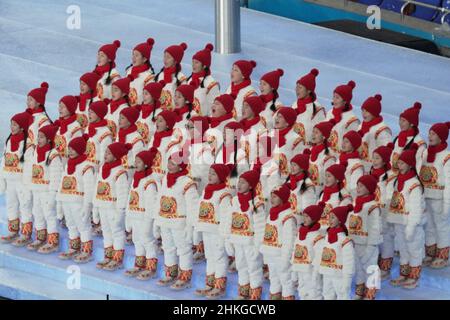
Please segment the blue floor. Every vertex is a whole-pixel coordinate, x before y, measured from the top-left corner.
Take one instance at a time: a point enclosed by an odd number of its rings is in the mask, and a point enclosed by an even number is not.
[[[1,0],[0,5],[0,100],[2,105],[0,115],[0,140],[4,141],[8,133],[9,120],[11,115],[24,109],[27,92],[46,80],[50,85],[47,101],[47,108],[51,116],[56,117],[58,100],[65,94],[77,94],[79,75],[94,68],[98,46],[120,38],[123,46],[118,50],[116,62],[121,73],[129,63],[132,47],[152,36],[156,41],[151,60],[156,70],[161,69],[163,49],[169,45],[185,42],[189,45],[183,65],[185,73],[190,74],[190,56],[209,42],[214,42],[214,0],[131,0],[61,1],[37,0]],[[286,71],[281,83],[280,95],[283,102],[289,106],[295,99],[295,81],[314,67],[320,70],[316,91],[322,104],[329,107],[333,89],[338,85],[353,80],[357,83],[353,101],[358,114],[359,107],[368,96],[379,93],[383,95],[384,117],[394,132],[398,132],[397,123],[400,112],[419,100],[423,105],[420,128],[424,133],[433,122],[449,120],[450,96],[450,59],[369,40],[303,23],[242,8],[242,53],[230,55],[213,55],[212,74],[220,81],[222,90],[228,86],[231,63],[238,59],[254,59],[258,64],[252,76],[256,87],[261,74],[281,67]],[[121,272],[109,273],[96,270],[94,262],[81,267],[81,290],[69,290],[66,286],[68,262],[60,261],[54,256],[44,256],[21,249],[16,250],[6,245],[0,245],[0,296],[11,298],[50,299],[105,299],[108,293],[112,299],[192,299],[194,289],[179,293],[157,287],[154,280],[146,282],[126,278]],[[450,299],[450,270],[441,271],[425,270],[423,282],[417,290],[408,291],[384,284],[380,299]],[[66,8],[73,3],[81,7],[81,30],[66,29]],[[204,265],[197,265],[194,274],[194,287],[199,287],[203,283]],[[236,276],[232,274],[227,298],[232,298],[236,291]],[[97,261],[102,257],[101,242],[97,237],[95,253]],[[4,198],[0,197],[0,217],[5,222]],[[133,250],[128,246],[126,264],[131,267]]]

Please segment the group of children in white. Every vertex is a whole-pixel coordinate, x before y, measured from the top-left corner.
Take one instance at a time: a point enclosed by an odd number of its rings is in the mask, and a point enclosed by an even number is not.
[[[355,116],[351,105],[354,82],[338,86],[333,92],[333,108],[327,112],[317,101],[315,91],[318,70],[314,69],[296,82],[297,100],[290,107],[281,104],[277,91],[283,71],[279,69],[265,74],[260,80],[260,96],[252,86],[250,78],[255,61],[238,60],[232,66],[230,87],[222,95],[210,71],[212,44],[192,56],[192,74],[187,78],[181,71],[181,63],[187,44],[169,46],[164,52],[164,67],[156,74],[150,62],[153,38],[133,48],[132,63],[126,70],[126,77],[120,77],[114,62],[120,41],[99,48],[95,70],[81,76],[79,96],[64,96],[59,102],[59,119],[52,122],[44,109],[48,83],[29,92],[26,111],[13,116],[1,163],[1,191],[6,192],[8,234],[1,237],[1,241],[47,254],[59,251],[59,220],[68,227],[69,249],[58,257],[84,264],[92,259],[93,235],[103,236],[104,258],[96,266],[104,271],[122,268],[126,242],[135,245],[135,266],[124,273],[142,281],[156,276],[159,250],[164,254],[164,275],[157,283],[179,291],[190,286],[193,263],[206,259],[206,284],[194,292],[209,299],[225,296],[228,272],[238,272],[237,299],[261,299],[263,279],[270,279],[270,299],[294,299],[296,289],[301,299],[350,299],[352,280],[356,282],[355,299],[374,299],[378,288],[366,285],[368,266],[379,264],[383,279],[389,278],[395,248],[400,254],[400,275],[389,282],[393,285],[411,289],[417,287],[422,267],[442,268],[447,265],[449,252],[450,156],[447,146],[449,123],[434,124],[429,131],[428,147],[420,135],[418,127],[421,104],[417,103],[400,114],[400,134],[393,139],[390,128],[382,121],[380,95],[369,97],[362,105],[362,122]]]

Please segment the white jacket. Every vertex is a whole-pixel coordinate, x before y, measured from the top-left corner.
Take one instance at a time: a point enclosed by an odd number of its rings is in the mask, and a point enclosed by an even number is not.
[[[68,174],[66,165],[59,185],[56,200],[63,202],[72,202],[83,203],[83,207],[85,207],[92,203],[92,194],[94,193],[95,183],[94,185],[95,179],[94,167],[86,161],[77,165],[75,170],[72,174]]]
[[[97,208],[109,208],[122,211],[126,209],[128,200],[129,182],[127,172],[121,165],[111,169],[109,176],[104,180],[102,176],[102,169],[100,168],[95,185],[96,189],[93,196],[93,206]]]
[[[292,128],[285,136],[286,142],[281,148],[277,143],[272,153],[275,159],[280,162],[280,166],[281,176],[286,178],[289,174],[289,164],[292,157],[300,153],[302,153],[306,146],[305,143],[304,136],[302,136],[302,132],[297,130],[301,127],[296,124]],[[276,141],[278,138],[276,132],[274,128],[272,135]]]
[[[317,267],[320,274],[335,277],[352,277],[355,272],[355,255],[353,242],[350,237],[347,236],[342,232],[338,234],[338,240],[332,244],[328,243],[327,234],[317,245],[317,250],[314,259],[314,265]]]
[[[220,89],[219,84],[210,74],[204,78],[203,77],[199,78],[200,84],[204,80],[203,87],[199,86],[194,92],[194,100],[193,104],[195,109],[199,110],[199,113],[203,116],[210,116],[211,107],[214,102],[215,98],[220,95]]]
[[[379,123],[379,124],[372,126],[368,132],[362,137],[362,143],[360,149],[361,160],[362,159],[364,160],[365,170],[369,170],[372,163],[373,151],[377,148],[381,146],[385,146],[392,141],[392,132],[390,128],[383,122]],[[358,130],[360,130],[362,125],[361,124]]]
[[[427,147],[426,142],[422,139],[420,135],[416,135],[414,139],[413,143],[416,143],[418,145],[418,149],[416,152],[416,169],[419,174],[422,165],[423,157],[425,151]],[[398,169],[397,162],[404,148],[405,147],[400,147],[399,144],[397,137],[395,140],[394,147],[391,157],[391,159],[392,171],[396,174],[398,174]],[[405,146],[410,142],[413,137],[408,137]]]
[[[113,136],[113,139],[116,140],[119,129],[119,122],[120,112],[124,109],[128,107],[129,107],[127,103],[123,103],[113,112],[115,113],[111,113],[111,108],[109,104],[108,107],[108,112],[104,119],[107,120],[108,126]]]
[[[40,128],[51,123],[45,112],[38,112],[40,113],[36,113],[32,114],[33,120],[33,121],[28,130],[28,138],[31,144],[37,145],[37,141],[38,133]]]
[[[301,215],[304,209],[309,206],[315,204],[317,200],[317,196],[314,185],[308,177],[305,181],[298,181],[297,186],[294,190],[291,190],[289,201],[298,225],[300,225],[302,221]],[[301,188],[304,183],[307,188],[301,193]]]
[[[152,82],[155,76],[151,71],[150,69],[140,73],[137,78],[130,82],[130,91],[128,97],[129,95],[130,106],[134,106],[138,104],[141,104],[143,100],[143,89],[148,83]],[[131,66],[127,71],[127,76],[131,74],[132,68]]]
[[[141,215],[146,218],[153,219],[157,218],[157,210],[159,209],[157,205],[158,192],[160,187],[157,177],[153,174],[152,174],[140,180],[138,185],[135,189],[133,186],[133,181],[131,184],[126,211],[126,214],[131,216],[136,215],[140,216]]]
[[[21,180],[25,183],[29,183],[25,178],[32,173],[25,172],[31,167],[27,164],[32,162],[32,159],[34,150],[34,146],[28,139],[27,144],[24,156],[24,162],[20,162],[20,156],[21,158],[24,142],[25,141],[21,141],[18,148],[15,152],[11,151],[11,141],[9,141],[5,147],[1,160],[0,165],[0,180],[1,180],[0,184],[4,186],[5,180]]]
[[[161,106],[162,110],[168,110],[166,109],[172,110],[174,107],[174,99],[175,91],[177,88],[176,80],[173,74],[172,76],[172,80],[170,83],[166,83],[162,90],[160,98]],[[179,79],[180,85],[184,84],[186,80],[186,76],[180,71],[177,76],[178,81]],[[164,72],[160,72],[156,77],[155,82],[158,82],[164,79]]]
[[[356,197],[357,191],[356,193],[358,179],[362,176],[364,175],[364,162],[360,159],[348,159],[348,162],[345,173],[345,186],[347,190],[351,193],[352,197]]]
[[[276,117],[277,112],[272,111],[270,108],[272,104],[272,100],[271,102],[266,103],[265,108],[260,114],[261,119],[265,127],[269,130],[273,129],[274,127],[275,115]],[[283,106],[282,102],[277,98],[275,102],[275,107],[277,111],[281,106]]]
[[[341,121],[339,123],[335,124],[331,132],[329,139],[328,139],[331,150],[337,154],[341,153],[342,148],[342,144],[343,136],[348,132],[354,130],[358,130],[360,124],[360,120],[354,114],[353,110],[348,110],[350,111],[343,112]],[[332,109],[328,111],[326,119],[327,120],[333,119],[334,117],[332,113]]]
[[[195,226],[196,231],[211,233],[213,233],[219,236],[219,231],[222,236],[225,236],[223,228],[220,227],[221,221],[227,218],[223,217],[228,214],[230,210],[232,202],[232,196],[230,188],[226,188],[222,190],[215,191],[210,199],[204,199],[204,190],[199,202]]]
[[[141,135],[144,141],[145,145],[147,145],[150,141],[156,130],[156,126],[152,119],[153,119],[153,117],[151,113],[145,120],[142,116],[142,112],[141,112],[139,117],[137,121],[136,120],[136,125],[138,129],[138,131]],[[155,111],[155,119],[162,110],[163,109],[159,108]]]
[[[382,243],[382,238],[381,231],[382,233],[381,212],[380,205],[374,200],[364,204],[362,210],[356,214],[354,211],[350,212],[346,223],[349,235],[353,240],[355,244],[362,245],[378,245]]]
[[[132,149],[122,158],[122,163],[123,167],[127,170],[131,169],[135,167],[135,158],[138,153],[143,150],[144,150],[145,145],[142,137],[139,133],[138,131],[133,131],[135,132],[130,133],[126,136],[125,143],[129,143],[132,145]]]
[[[162,181],[160,191],[158,194],[157,207],[158,205],[158,216],[156,222],[158,226],[174,229],[184,229],[188,226],[194,226],[197,213],[196,209],[198,205],[198,197],[199,199],[196,183],[188,176],[179,177],[174,185],[170,188],[167,187],[167,175],[165,175]]]
[[[318,156],[316,160],[314,161],[310,158],[309,173],[309,177],[315,186],[318,194],[323,190],[326,170],[332,165],[336,163],[336,157],[332,153],[331,149],[329,149],[329,154],[327,155],[325,154],[325,150],[321,151]]]
[[[255,90],[250,84],[246,87],[241,89],[238,94],[235,100],[234,101],[234,108],[233,112],[235,120],[236,119],[240,119],[242,116],[243,103],[246,97],[253,96],[257,95]],[[225,93],[227,94],[231,94],[231,84],[227,89]]]
[[[113,68],[110,73],[110,77],[111,81],[109,84],[106,84],[106,80],[108,77],[108,72],[104,73],[100,79],[98,80],[96,89],[97,93],[97,97],[96,97],[95,101],[107,99],[111,99],[111,89],[112,83],[116,80],[120,78],[120,75],[116,68]]]
[[[113,136],[110,130],[106,125],[102,127],[96,128],[96,132],[93,137],[89,137],[87,143],[86,147],[87,161],[92,164],[95,168],[97,173],[99,167],[104,161],[104,154],[107,148],[113,141]]]
[[[67,159],[68,157],[68,145],[73,138],[80,137],[83,135],[83,129],[78,121],[73,122],[67,126],[67,131],[63,134],[62,135],[59,128],[57,132],[54,140],[55,148],[63,159]]]
[[[63,172],[63,167],[61,158],[58,153],[55,149],[50,149],[52,150],[46,152],[45,158],[40,164],[37,160],[37,154],[36,149],[30,161],[31,169],[25,171],[31,173],[26,179],[30,184],[30,190],[35,191],[49,191],[54,192],[58,191],[59,185],[61,181],[61,176]],[[49,162],[47,166],[47,164],[47,157]]]
[[[318,254],[317,249],[317,245],[324,237],[319,230],[308,232],[304,240],[299,240],[299,234],[296,235],[293,250],[291,261],[292,265],[292,271],[298,272],[307,273],[311,272],[314,268],[313,263],[315,255]]]
[[[312,142],[312,134],[314,126],[318,123],[325,121],[326,116],[326,112],[324,107],[319,104],[317,100],[314,103],[316,107],[316,112],[317,113],[313,114],[314,110],[313,103],[306,104],[306,108],[305,112],[301,113],[297,117],[296,123],[302,127],[300,132],[304,132],[305,141],[308,146],[311,146]],[[297,103],[296,101],[292,104],[292,108],[297,109]]]
[[[341,190],[342,200],[339,197],[339,192],[337,192],[333,193],[327,201],[324,201],[325,203],[325,208],[324,208],[322,216],[319,222],[324,229],[328,228],[329,217],[331,212],[333,208],[350,204],[352,204],[353,200],[352,197],[348,191],[344,188]],[[323,193],[319,196],[319,201],[323,201],[323,197]]]
[[[262,121],[254,125],[250,128],[247,131],[241,138],[241,143],[244,147],[245,153],[251,166],[255,162],[258,154],[258,147],[257,147],[259,143],[260,137],[268,133],[268,131],[265,127]]]

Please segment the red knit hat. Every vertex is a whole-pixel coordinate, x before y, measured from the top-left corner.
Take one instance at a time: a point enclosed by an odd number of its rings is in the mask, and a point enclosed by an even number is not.
[[[303,214],[304,214],[308,215],[311,219],[313,223],[313,224],[319,221],[323,213],[324,207],[325,207],[325,203],[321,202],[320,201],[318,205],[311,205],[307,207],[303,210]]]
[[[446,122],[444,123],[437,123],[433,125],[430,129],[430,131],[432,131],[437,135],[438,135],[442,143],[446,142],[449,135],[450,123],[450,122]]]
[[[306,89],[311,91],[312,92],[316,91],[315,90],[316,84],[316,78],[319,74],[319,70],[318,70],[314,68],[309,73],[297,80],[297,84],[303,85]]]
[[[195,87],[191,85],[187,84],[182,84],[175,90],[179,92],[180,92],[186,101],[193,104]]]
[[[69,142],[68,147],[73,149],[78,155],[82,155],[85,153],[86,149],[87,141],[89,137],[87,136],[89,135],[84,134],[83,136],[74,138]]]
[[[261,80],[263,80],[268,83],[271,87],[272,89],[277,90],[278,90],[279,86],[280,78],[283,76],[284,72],[282,69],[277,69],[277,70],[269,72],[265,74],[261,77]]]
[[[187,48],[187,44],[183,42],[179,45],[172,45],[165,49],[165,53],[166,52],[171,55],[178,65],[182,61],[184,54],[184,52]]]
[[[288,124],[288,126],[292,126],[295,124],[297,116],[297,113],[295,109],[290,107],[280,107],[277,112],[282,115],[285,120]]]
[[[59,128],[58,126],[51,124],[43,126],[39,130],[39,132],[43,133],[47,139],[53,142],[57,132]]]
[[[206,131],[209,127],[209,125],[208,118],[203,116],[194,116],[189,119],[194,125],[195,127],[198,126],[198,122],[200,122],[201,126],[201,128],[202,137]]]
[[[296,163],[302,170],[307,171],[308,171],[309,168],[310,154],[311,153],[309,149],[305,149],[303,152],[303,154],[298,154],[291,158],[290,162]]]
[[[24,132],[28,131],[28,129],[32,123],[33,121],[33,117],[30,113],[26,112],[20,112],[22,113],[15,114],[11,119],[11,121],[15,121],[17,123],[19,127],[23,129]]]
[[[405,110],[400,114],[400,117],[404,118],[406,120],[412,125],[416,126],[417,128],[419,121],[419,114],[422,106],[420,102],[415,102],[413,106],[412,107]]]
[[[335,88],[334,93],[338,94],[344,101],[350,104],[353,96],[352,97],[352,92],[355,87],[356,87],[356,83],[352,80],[345,85],[341,85]]]
[[[369,192],[370,194],[374,194],[375,190],[376,190],[378,181],[377,180],[373,175],[363,175],[358,179],[358,183],[360,183],[364,185]]]
[[[377,117],[380,115],[382,107],[381,104],[382,97],[380,94],[376,94],[375,96],[367,98],[363,104],[362,104],[361,108],[365,110],[375,117]]]
[[[87,72],[80,77],[80,81],[82,81],[89,87],[91,91],[95,91],[96,90],[97,82],[99,81],[100,77],[97,73],[91,72]]]
[[[233,109],[234,105],[234,101],[233,97],[229,94],[223,94],[219,96],[214,99],[218,101],[223,105],[223,107],[227,113],[231,113]]]
[[[132,145],[128,143],[114,142],[107,147],[116,159],[120,159],[124,156],[128,154],[128,152],[132,149]]]
[[[115,86],[121,90],[124,94],[128,95],[130,90],[130,84],[132,80],[132,77],[128,76],[117,80],[112,83],[113,86]]]
[[[251,189],[255,189],[259,181],[260,177],[259,172],[255,170],[250,170],[241,174],[240,177],[241,178],[247,181]]]
[[[285,203],[289,201],[290,194],[290,190],[288,186],[284,184],[274,188],[271,192],[272,193],[279,197],[281,199],[282,203]]]
[[[89,110],[92,110],[100,119],[104,119],[108,111],[108,107],[106,103],[104,101],[100,100],[94,102],[89,105]]]
[[[45,102],[46,96],[49,86],[47,82],[42,82],[40,87],[38,88],[32,89],[28,94],[28,96],[30,96],[35,99],[37,103],[41,105],[45,105]]]
[[[246,79],[250,79],[250,77],[254,68],[257,66],[256,62],[252,60],[248,61],[246,60],[239,60],[235,62],[234,65],[238,67],[242,74],[245,80]]]
[[[165,121],[169,129],[172,129],[174,126],[175,125],[177,116],[175,112],[167,110],[165,110],[158,114],[158,116],[161,116]]]
[[[333,214],[336,216],[340,223],[340,225],[345,225],[349,212],[353,211],[353,205],[350,204],[346,206],[341,206],[333,208],[331,212]]]
[[[216,173],[221,183],[227,182],[226,181],[227,177],[229,176],[230,172],[229,166],[228,166],[224,164],[212,164],[211,167]]]
[[[387,145],[389,146],[381,146],[375,149],[373,152],[379,154],[385,164],[389,164],[390,162],[391,156],[393,149],[391,146]]]
[[[343,138],[348,139],[351,144],[354,150],[356,150],[361,146],[362,140],[362,139],[360,135],[357,131],[351,130],[344,135]]]
[[[325,139],[328,139],[335,124],[333,121],[326,121],[318,123],[314,127],[317,129],[321,132]]]
[[[143,57],[147,58],[148,62],[150,59],[151,53],[154,43],[155,42],[153,38],[148,38],[146,42],[138,44],[139,45],[135,46],[133,50],[135,50],[141,53]]]
[[[131,124],[135,124],[135,123],[139,117],[139,109],[135,107],[126,107],[128,108],[124,108],[120,113],[120,115],[123,115]]]
[[[414,167],[416,166],[416,154],[418,147],[416,143],[413,143],[408,150],[403,150],[399,157],[398,161],[402,161],[409,165],[409,166]]]
[[[211,43],[208,43],[203,50],[198,51],[198,52],[193,55],[192,59],[201,62],[203,66],[210,67],[211,63],[211,52],[213,51],[214,47]]]
[[[157,153],[157,149],[156,148],[152,148],[149,150],[145,150],[140,152],[135,156],[140,158],[148,168],[151,168],[153,164],[154,159]]]
[[[115,61],[117,48],[118,49],[121,45],[121,44],[119,40],[115,40],[112,44],[107,44],[102,46],[98,51],[100,52],[100,51],[104,53],[111,61]]]
[[[255,115],[256,116],[260,114],[265,108],[265,104],[263,100],[258,96],[250,96],[246,98],[245,98],[244,102],[245,102],[248,104]]]
[[[164,80],[162,80],[158,82],[152,82],[148,84],[144,87],[144,91],[145,90],[151,95],[154,100],[159,100],[161,95],[162,90],[166,84]]]
[[[340,164],[333,164],[326,169],[326,171],[333,175],[338,181],[342,181],[345,179],[345,175],[346,167]]]
[[[75,96],[67,95],[60,99],[60,104],[61,102],[64,104],[71,115],[75,114],[77,108],[78,102],[77,98]]]

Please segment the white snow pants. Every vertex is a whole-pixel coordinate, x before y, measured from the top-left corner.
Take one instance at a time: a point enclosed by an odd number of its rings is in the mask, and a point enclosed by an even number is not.
[[[426,208],[427,222],[425,228],[425,245],[430,246],[436,244],[438,248],[447,248],[450,244],[450,221],[449,217],[448,212],[443,213],[443,199],[427,199],[425,200],[426,204]]]
[[[30,190],[24,186],[23,182],[19,179],[20,180],[6,180],[6,206],[7,216],[8,220],[12,220],[19,219],[22,224],[27,223],[32,221],[32,194]]]
[[[369,266],[377,266],[378,260],[379,251],[378,246],[366,245],[355,244],[355,273],[356,271],[355,280],[355,284],[365,284],[367,279],[369,275],[367,272]]]
[[[156,239],[153,233],[154,223],[154,219],[149,217],[142,213],[132,213],[134,214],[126,213],[130,216],[128,218],[131,225],[132,238],[135,250],[135,256],[145,256],[146,259],[157,258],[157,246]]]
[[[263,279],[262,260],[262,256],[257,249],[253,244],[247,244],[249,245],[234,243],[235,258],[237,273],[238,271],[238,283],[242,286],[250,284],[250,288],[255,289],[261,286]]]
[[[46,229],[48,234],[58,233],[58,228],[56,212],[56,208],[55,193],[47,191],[32,191],[32,204],[33,202],[32,213],[34,222],[34,226],[36,230],[40,231]],[[52,208],[51,201],[55,204]],[[54,199],[50,199],[51,196]]]
[[[102,230],[104,245],[104,249],[112,246],[114,250],[123,250],[125,243],[125,214],[114,208],[99,208],[100,221]]]
[[[298,294],[302,300],[321,300],[322,278],[320,274],[317,271],[313,270],[310,272],[296,272],[298,281]]]
[[[268,264],[269,270],[270,293],[273,294],[281,293],[282,297],[288,297],[294,295],[295,291],[293,284],[292,277],[291,265],[290,261],[286,261],[282,260],[280,256],[267,256],[266,260]]]
[[[349,279],[345,277],[337,276],[323,275],[323,296],[325,300],[350,300],[351,284],[351,278]]]
[[[80,237],[81,242],[86,242],[91,240],[91,226],[90,215],[83,216],[83,203],[77,202],[61,202],[62,208],[68,230],[70,240],[76,239]]]
[[[228,256],[225,249],[224,239],[222,237],[219,233],[214,233],[202,232],[203,241],[204,243],[206,262],[206,275],[213,275],[217,278],[227,277]]]
[[[395,233],[398,238],[398,242],[400,254],[400,265],[404,265],[408,264],[412,267],[422,266],[422,261],[425,256],[425,236],[423,226],[421,225],[416,226],[412,239],[408,241],[405,237],[405,225],[399,224],[395,224]]]
[[[161,234],[162,242],[162,246],[164,253],[164,264],[169,267],[175,265],[179,265],[179,268],[184,271],[192,270],[193,259],[192,248],[192,237],[188,228],[192,229],[191,227],[187,227],[183,229],[175,229],[169,228],[165,226],[161,226],[160,230]]]

